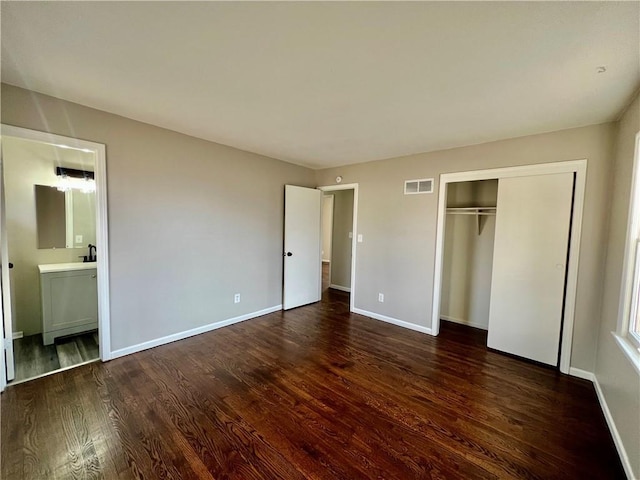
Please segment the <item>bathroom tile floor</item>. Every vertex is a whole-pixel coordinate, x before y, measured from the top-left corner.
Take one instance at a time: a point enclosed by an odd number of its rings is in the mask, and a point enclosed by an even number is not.
[[[46,346],[42,342],[42,336],[38,334],[29,336],[14,340],[14,352],[16,377],[11,383],[17,382],[57,370],[75,365],[99,358],[99,351],[97,330],[85,333],[56,339],[55,344]]]

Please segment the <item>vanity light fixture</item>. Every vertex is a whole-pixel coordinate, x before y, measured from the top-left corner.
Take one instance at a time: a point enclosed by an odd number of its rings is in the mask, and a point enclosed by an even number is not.
[[[85,193],[95,192],[96,188],[95,183],[95,177],[94,172],[90,171],[80,170],[62,167],[56,167],[56,174],[59,178],[57,189],[60,191],[68,191],[71,189],[78,189]]]

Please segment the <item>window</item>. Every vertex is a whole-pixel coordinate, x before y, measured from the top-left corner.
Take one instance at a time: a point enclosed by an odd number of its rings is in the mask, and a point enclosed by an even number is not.
[[[640,347],[640,239],[636,233],[635,242],[635,257],[632,288],[631,295],[631,305],[629,311],[627,332],[621,332],[627,334],[629,340],[636,348]],[[640,213],[636,207],[636,215]]]
[[[613,332],[616,340],[622,349],[632,362],[640,374],[640,132],[636,135],[635,152],[627,237],[623,275],[622,291],[617,332]]]

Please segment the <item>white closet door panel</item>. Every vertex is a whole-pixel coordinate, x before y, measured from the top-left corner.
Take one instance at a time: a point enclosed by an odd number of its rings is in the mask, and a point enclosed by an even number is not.
[[[574,177],[573,173],[555,174],[499,179],[488,337],[488,347],[551,365],[557,365],[562,315]]]

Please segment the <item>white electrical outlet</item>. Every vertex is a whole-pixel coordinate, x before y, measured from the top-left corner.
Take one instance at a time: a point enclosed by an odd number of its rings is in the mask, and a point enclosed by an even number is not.
[[[234,303],[240,303],[241,299],[241,297],[239,293],[238,293],[234,295]]]
[[[379,302],[383,303],[384,301],[384,295],[383,293],[379,293],[378,296],[378,302]]]
[[[82,244],[83,242],[83,235],[75,235],[75,243],[78,244]]]

